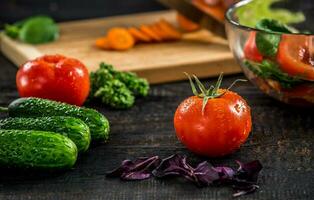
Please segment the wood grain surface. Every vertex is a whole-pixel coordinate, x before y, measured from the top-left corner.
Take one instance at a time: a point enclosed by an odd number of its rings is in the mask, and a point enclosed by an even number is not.
[[[314,160],[313,156],[314,146],[314,125],[313,110],[296,108],[284,105],[264,95],[249,83],[240,84],[234,90],[243,96],[251,106],[253,117],[253,130],[248,140],[239,151],[227,157],[216,159],[210,159],[196,156],[185,149],[178,141],[175,136],[172,121],[174,112],[178,104],[185,98],[192,94],[187,81],[175,83],[153,86],[147,98],[137,100],[135,105],[132,109],[125,111],[118,111],[107,109],[100,104],[94,103],[86,106],[95,108],[107,116],[111,123],[112,128],[110,141],[106,144],[101,144],[94,146],[85,154],[81,156],[73,169],[67,172],[53,173],[48,174],[31,172],[20,172],[12,170],[0,170],[0,200],[23,200],[27,199],[54,200],[67,200],[71,199],[86,200],[108,199],[112,200],[151,199],[176,200],[198,200],[202,199],[211,200],[217,199],[224,200],[231,199],[232,190],[225,188],[199,188],[188,182],[178,179],[161,180],[153,179],[140,182],[123,182],[117,179],[109,179],[105,177],[105,173],[120,164],[122,160],[128,158],[132,159],[141,156],[157,155],[165,157],[175,153],[186,154],[193,163],[205,160],[210,160],[214,165],[227,164],[235,166],[234,160],[250,161],[258,158],[264,166],[259,182],[261,188],[255,193],[238,199],[263,200],[312,200],[314,196]],[[0,106],[5,106],[13,100],[18,97],[15,86],[15,78],[16,68],[0,53]],[[223,86],[227,86],[236,79],[244,77],[240,76],[225,76]],[[208,83],[213,83],[215,79],[205,79]],[[1,118],[6,116],[0,114]]]
[[[137,72],[141,76],[146,78],[152,83],[158,83],[184,79],[186,78],[182,72],[194,73],[200,77],[204,77],[215,76],[222,72],[226,74],[239,73],[241,70],[233,58],[226,41],[213,35],[205,30],[190,34],[186,34],[182,41],[153,44],[144,44],[138,45],[127,51],[120,52],[116,51],[106,51],[98,49],[94,45],[96,38],[100,37],[105,35],[107,30],[112,27],[121,27],[138,26],[141,24],[149,24],[157,21],[163,18],[175,24],[175,11],[160,11],[157,12],[111,17],[89,20],[84,20],[60,23],[60,27],[61,37],[55,42],[39,45],[27,45],[17,41],[13,41],[3,34],[0,46],[5,55],[17,65],[19,65],[29,60],[45,54],[61,54],[84,61],[89,70],[94,71],[99,67],[99,63],[103,61],[114,65],[119,69]]]

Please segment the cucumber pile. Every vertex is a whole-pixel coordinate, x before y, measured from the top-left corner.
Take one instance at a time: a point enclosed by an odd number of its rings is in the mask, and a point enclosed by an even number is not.
[[[48,170],[67,169],[73,167],[77,159],[78,153],[84,153],[89,147],[91,141],[106,141],[109,136],[109,122],[104,116],[95,110],[44,99],[29,97],[31,98],[20,98],[14,101],[6,108],[0,107],[0,112],[7,112],[10,118],[0,120],[0,166],[4,167],[23,168],[48,169]]]

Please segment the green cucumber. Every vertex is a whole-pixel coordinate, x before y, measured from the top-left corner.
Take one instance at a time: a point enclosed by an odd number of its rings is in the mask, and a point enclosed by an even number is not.
[[[67,169],[72,168],[76,161],[78,152],[75,144],[68,138],[60,134],[49,132],[40,131],[20,130],[0,130],[0,166],[4,167],[13,168],[20,168],[24,169],[28,168],[50,170],[54,170]]]
[[[90,142],[91,138],[89,128],[83,121],[77,118],[60,116],[55,116],[51,117],[27,118],[8,118],[0,121],[0,129],[11,130],[28,130],[45,131],[49,131],[61,134],[68,137],[75,143],[77,147],[79,152],[84,152],[88,149]]]
[[[109,136],[109,123],[107,119],[101,114],[95,110],[87,108],[71,105],[64,103],[38,98],[31,97],[27,98],[21,98],[17,99],[10,104],[7,108],[0,108],[0,111],[8,111],[10,117],[33,117],[56,116],[69,116],[81,119],[83,121],[89,126],[92,140],[107,140]]]

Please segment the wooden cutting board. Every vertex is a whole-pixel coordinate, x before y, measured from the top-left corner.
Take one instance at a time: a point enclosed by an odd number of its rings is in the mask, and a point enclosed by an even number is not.
[[[18,66],[30,59],[46,54],[61,54],[81,60],[91,71],[97,69],[100,62],[104,62],[112,64],[121,70],[128,70],[133,71],[146,78],[152,83],[159,83],[185,79],[185,77],[182,72],[194,73],[200,77],[206,77],[215,76],[222,72],[226,74],[237,73],[241,71],[229,50],[227,43],[224,39],[213,36],[210,32],[204,30],[193,33],[184,34],[184,39],[180,41],[155,44],[140,44],[129,50],[124,52],[110,51],[106,51],[98,49],[94,46],[95,39],[104,35],[109,28],[120,26],[125,27],[151,23],[163,18],[175,24],[176,23],[174,10],[158,12],[119,16],[98,19],[74,21],[70,22],[60,23],[60,27],[61,37],[56,41],[51,43],[39,45],[30,45],[15,41],[2,34],[0,44],[2,52],[13,62]]]

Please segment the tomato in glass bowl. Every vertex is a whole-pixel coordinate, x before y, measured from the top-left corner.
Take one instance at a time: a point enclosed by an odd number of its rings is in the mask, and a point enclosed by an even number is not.
[[[262,12],[254,11],[254,7],[257,2],[263,2],[260,0],[244,0],[230,7],[226,13],[226,29],[230,47],[235,57],[249,80],[265,93],[285,103],[304,106],[314,106],[314,40],[313,27],[311,22],[314,18],[314,12],[310,12],[311,7],[305,7],[305,0],[295,1],[293,3],[285,1],[276,1],[268,0],[263,3],[268,3],[269,11],[265,10]],[[304,12],[295,12],[295,10],[301,10]],[[292,24],[287,22],[293,22]]]

